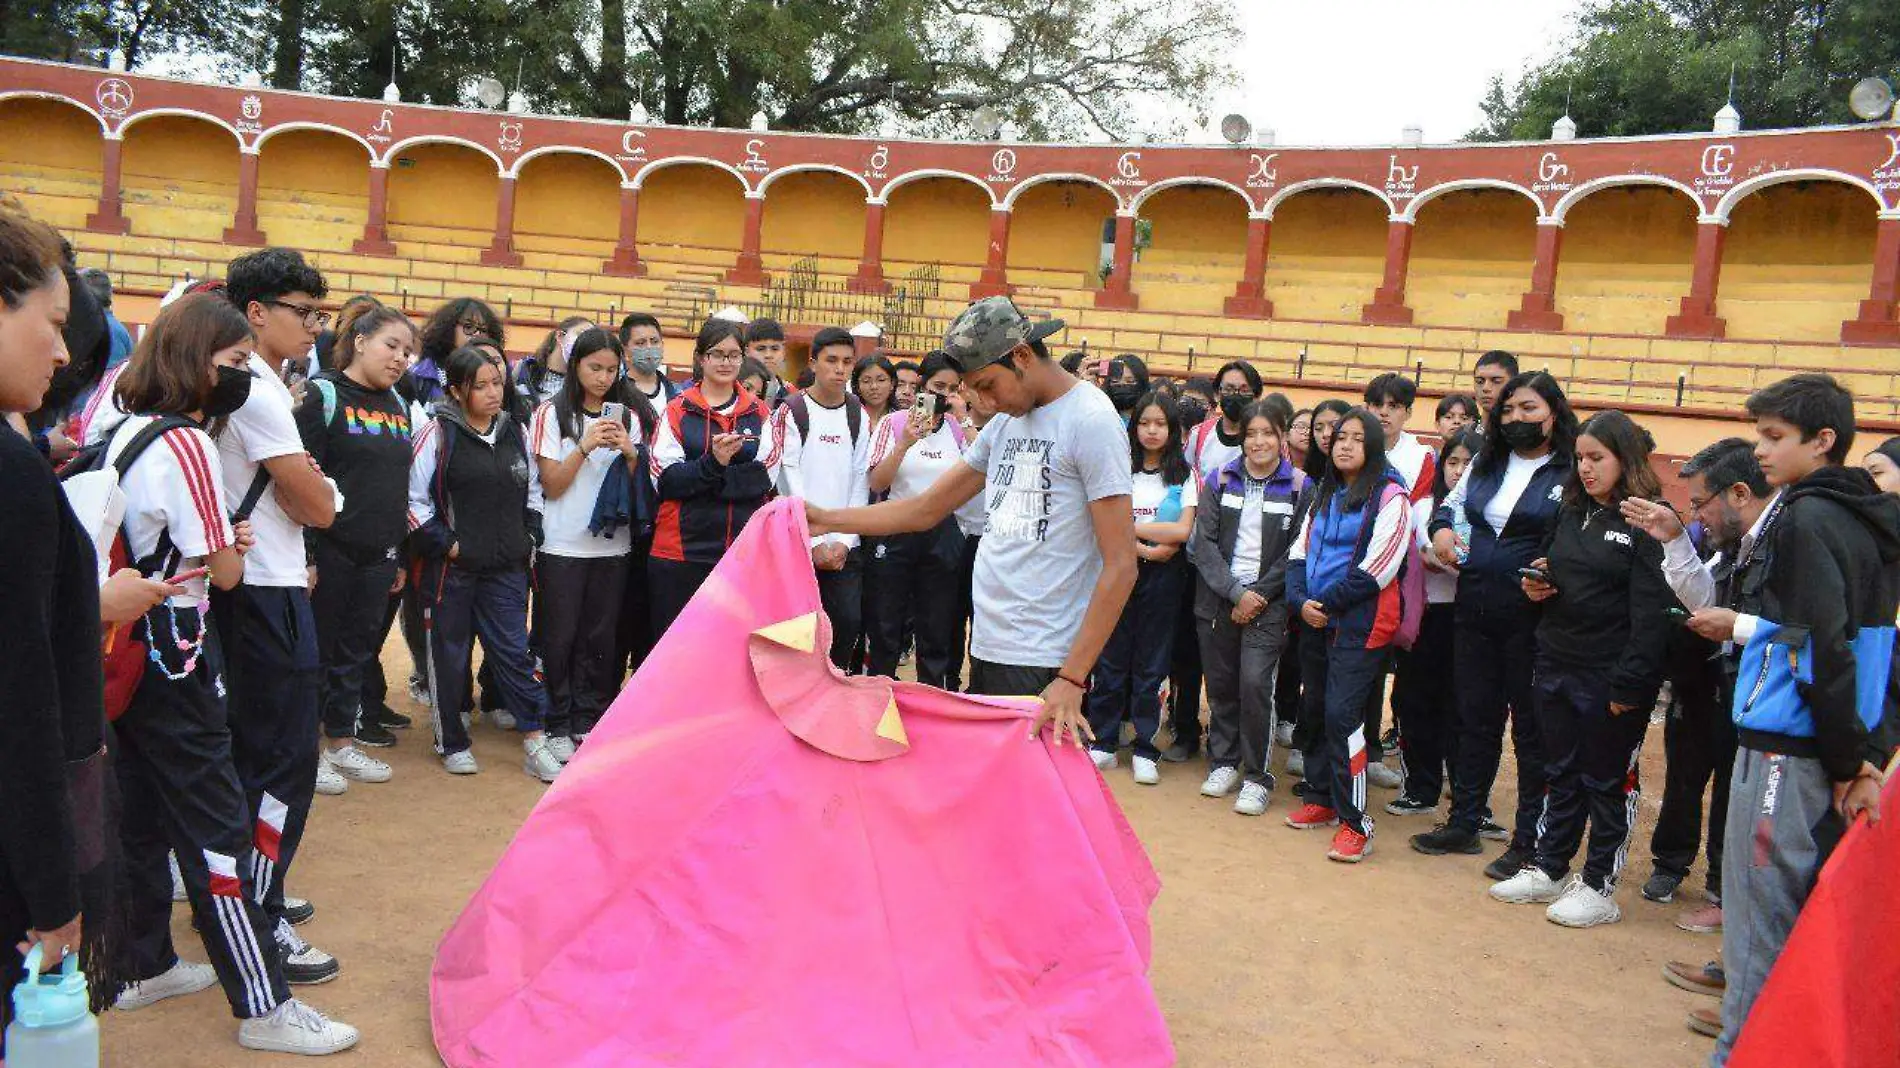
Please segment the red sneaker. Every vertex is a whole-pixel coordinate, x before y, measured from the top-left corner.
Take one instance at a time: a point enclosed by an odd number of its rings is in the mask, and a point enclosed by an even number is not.
[[[1346,826],[1340,826],[1336,833],[1327,855],[1329,859],[1344,863],[1358,863],[1372,852],[1371,837]]]
[[[1337,826],[1338,821],[1335,809],[1308,802],[1285,818],[1286,825],[1297,830],[1306,830]]]

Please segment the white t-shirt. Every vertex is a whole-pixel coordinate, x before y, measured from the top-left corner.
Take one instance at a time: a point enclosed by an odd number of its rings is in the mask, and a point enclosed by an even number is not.
[[[1159,472],[1140,471],[1133,474],[1131,491],[1134,522],[1140,524],[1162,521],[1173,522],[1175,518],[1164,520],[1158,518],[1159,507],[1166,498],[1170,488]],[[1191,476],[1180,485],[1180,505],[1183,509],[1196,507],[1198,503],[1198,480]]]
[[[264,460],[305,453],[295,420],[292,394],[266,362],[253,353],[248,367],[254,379],[246,403],[230,417],[217,442],[222,462],[224,495],[230,510],[240,506]],[[307,582],[304,528],[284,514],[273,486],[266,488],[250,517],[256,544],[245,557],[244,584],[265,587],[305,587]]]
[[[910,447],[905,453],[888,492],[888,500],[901,500],[919,496],[947,472],[956,467],[974,432],[953,425],[954,419],[946,416],[935,431]],[[908,410],[890,413],[879,423],[866,470],[874,469],[888,458],[898,447],[909,417]],[[954,511],[960,529],[965,535],[980,535],[985,521],[984,495],[980,493]]]
[[[137,561],[155,552],[162,532],[167,531],[181,558],[180,570],[193,566],[192,562],[228,547],[234,540],[223,489],[220,453],[203,431],[190,426],[170,430],[139,455],[119,485],[125,496],[124,526],[129,554]],[[131,416],[117,422],[105,459],[110,464],[152,416]],[[194,599],[202,601],[206,593],[204,578],[186,584]]]
[[[622,525],[612,537],[598,537],[588,529],[602,484],[615,463],[626,463],[624,455],[612,447],[601,447],[589,454],[562,496],[544,498],[542,553],[569,558],[607,558],[627,554],[631,548],[631,529]],[[564,462],[578,449],[578,440],[564,436],[553,402],[546,402],[535,409],[530,428],[530,449],[535,457]],[[642,429],[638,419],[628,417],[629,437],[637,446],[641,441]],[[600,417],[583,415],[581,430],[584,434]]]
[[[1243,479],[1245,486],[1244,497],[1236,533],[1230,572],[1236,580],[1245,585],[1251,585],[1259,579],[1262,545],[1262,514],[1265,503],[1266,480]]]
[[[778,407],[771,420],[773,441],[777,443],[781,482],[785,493],[827,508],[854,507],[868,502],[868,460],[873,429],[865,424],[861,414],[857,439],[851,438],[848,399],[834,408],[825,407],[808,393],[803,397],[808,417],[809,438],[802,437],[790,403]],[[812,538],[811,544],[831,543],[854,547],[861,541],[857,535],[835,533]]]
[[[1495,533],[1501,533],[1534,474],[1551,461],[1552,454],[1547,452],[1542,456],[1532,459],[1525,459],[1512,452],[1508,458],[1507,467],[1496,493],[1485,506],[1483,516]]]
[[[1103,565],[1088,505],[1096,500],[1132,494],[1132,480],[1126,426],[1101,390],[1070,387],[1061,397],[1022,416],[996,415],[964,454],[963,461],[986,477],[988,521],[977,556],[973,588],[974,616],[972,656],[1000,665],[1059,668],[1068,655]]]
[[[1240,440],[1230,444],[1223,441],[1219,428],[1221,416],[1216,414],[1190,430],[1187,445],[1188,457],[1202,479],[1206,479],[1240,455],[1242,447]]]

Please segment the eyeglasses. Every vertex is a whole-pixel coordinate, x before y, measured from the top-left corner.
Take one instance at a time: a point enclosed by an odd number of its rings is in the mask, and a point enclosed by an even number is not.
[[[724,350],[712,350],[702,354],[702,360],[706,362],[739,362],[743,360],[744,354],[740,352]]]
[[[1245,397],[1252,397],[1252,392],[1250,388],[1243,385],[1234,387],[1226,386],[1220,387],[1218,391],[1221,396],[1226,397],[1230,396]]]
[[[1699,500],[1691,495],[1688,502],[1692,514],[1699,514],[1711,503],[1717,498],[1714,497],[1703,498]]]
[[[269,300],[264,303],[289,310],[298,316],[306,326],[314,326],[320,329],[327,324],[331,318],[329,314],[313,306],[296,304],[279,300]]]
[[[456,326],[469,334],[486,336],[488,332],[484,322],[472,318],[458,320]]]

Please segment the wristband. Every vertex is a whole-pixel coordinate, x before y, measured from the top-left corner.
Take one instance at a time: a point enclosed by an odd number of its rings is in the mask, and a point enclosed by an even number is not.
[[[1085,682],[1078,682],[1059,671],[1055,674],[1057,679],[1068,683],[1084,693],[1088,692],[1090,686]]]

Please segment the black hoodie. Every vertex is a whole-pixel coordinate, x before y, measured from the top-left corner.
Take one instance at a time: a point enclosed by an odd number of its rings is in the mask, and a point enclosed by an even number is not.
[[[1566,503],[1559,512],[1540,554],[1547,558],[1557,596],[1542,603],[1536,635],[1541,655],[1565,666],[1608,673],[1611,701],[1634,707],[1646,715],[1661,685],[1671,624],[1665,610],[1678,605],[1661,572],[1663,550],[1653,538],[1626,522],[1615,505],[1603,506],[1587,499],[1583,504]]]
[[[1768,532],[1761,617],[1786,633],[1803,632],[1812,645],[1809,681],[1795,688],[1811,724],[1769,708],[1745,709],[1739,696],[1737,722],[1742,744],[1752,749],[1818,758],[1833,781],[1848,781],[1866,761],[1882,766],[1893,749],[1896,724],[1895,687],[1891,673],[1879,688],[1859,673],[1886,669],[1892,661],[1896,612],[1900,612],[1900,498],[1880,492],[1868,474],[1860,469],[1828,465],[1789,487]],[[1787,724],[1787,730],[1763,729],[1779,721]]]

